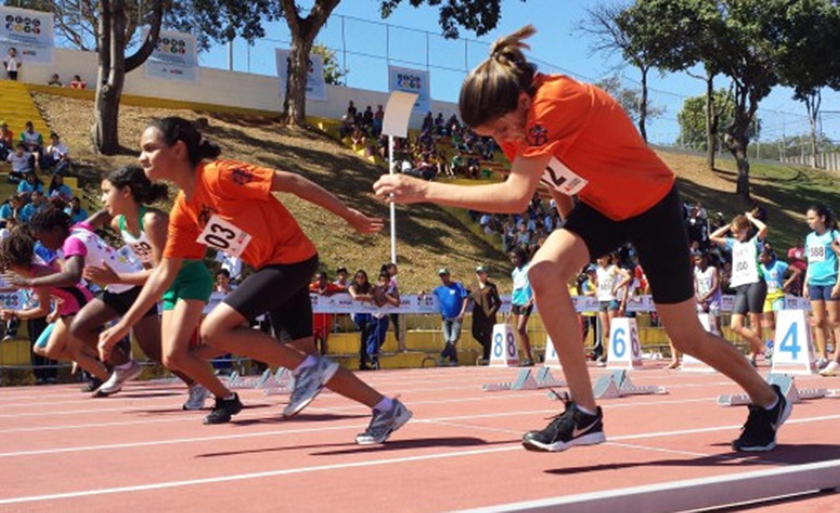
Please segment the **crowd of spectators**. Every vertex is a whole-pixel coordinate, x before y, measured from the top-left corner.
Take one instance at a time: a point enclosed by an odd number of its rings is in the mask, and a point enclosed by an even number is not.
[[[441,177],[455,177],[480,178],[485,171],[487,162],[493,160],[498,148],[492,138],[479,137],[471,130],[463,125],[454,113],[446,120],[442,112],[435,115],[430,111],[424,118],[420,132],[407,138],[394,138],[394,156],[396,171],[431,180]],[[388,138],[382,134],[384,110],[382,105],[378,105],[375,111],[370,104],[360,111],[351,100],[338,128],[341,139],[347,139],[356,149],[364,149],[367,156],[376,156],[384,160],[388,158]]]
[[[557,212],[554,200],[546,200],[535,194],[526,211],[519,214],[512,214],[506,215],[485,213],[473,211],[469,212],[471,219],[479,224],[484,234],[499,236],[502,248],[507,254],[519,247],[524,249],[531,258],[553,230],[562,226],[562,220]]]

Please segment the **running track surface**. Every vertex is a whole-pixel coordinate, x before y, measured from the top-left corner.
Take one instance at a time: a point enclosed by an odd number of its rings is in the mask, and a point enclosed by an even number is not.
[[[545,426],[548,418],[562,410],[562,403],[548,399],[546,391],[483,392],[481,384],[513,380],[518,369],[478,368],[443,368],[385,371],[360,374],[363,379],[387,395],[399,394],[415,417],[383,446],[355,446],[354,437],[369,423],[368,409],[327,391],[295,419],[281,420],[280,413],[287,396],[264,396],[260,390],[239,391],[246,408],[228,425],[202,426],[203,412],[182,412],[185,391],[180,385],[132,383],[117,396],[96,400],[78,392],[78,385],[0,389],[0,511],[56,511],[111,512],[117,503],[142,511],[220,511],[244,508],[254,511],[444,511],[495,506],[575,494],[717,476],[840,459],[840,399],[824,399],[799,403],[779,436],[779,447],[769,454],[744,456],[731,452],[729,445],[746,418],[746,407],[717,407],[716,396],[740,391],[720,375],[668,371],[647,361],[645,369],[631,373],[634,384],[666,386],[669,395],[628,397],[602,401],[608,443],[557,454],[533,453],[520,448],[521,433]],[[777,503],[761,511],[838,511],[837,493]],[[840,378],[797,377],[798,387],[840,388]],[[607,371],[592,368],[593,378]]]

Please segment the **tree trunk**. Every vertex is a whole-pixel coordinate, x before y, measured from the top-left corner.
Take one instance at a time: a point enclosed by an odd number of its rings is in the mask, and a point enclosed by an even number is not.
[[[309,66],[309,56],[313,41],[302,38],[293,38],[289,56],[290,61],[288,72],[286,94],[284,102],[284,111],[287,124],[291,126],[301,126],[305,123],[306,109],[306,89]]]
[[[644,66],[640,68],[641,72],[641,83],[642,87],[639,114],[639,130],[643,139],[647,144],[648,140],[646,130],[646,119],[648,108],[648,93],[647,80],[648,68]]]
[[[750,180],[749,176],[750,170],[750,165],[747,153],[748,141],[744,138],[739,140],[730,139],[728,145],[736,160],[738,172],[736,187],[736,194],[747,200],[750,200]]]
[[[714,171],[715,167],[716,135],[717,119],[716,121],[714,98],[714,78],[710,73],[707,76],[706,113],[705,111],[706,121],[707,151],[707,166],[710,171]]]
[[[817,132],[817,121],[821,100],[821,92],[818,90],[812,94],[805,96],[805,102],[809,120],[810,127],[811,157],[811,166],[815,168],[819,168],[818,155]]]

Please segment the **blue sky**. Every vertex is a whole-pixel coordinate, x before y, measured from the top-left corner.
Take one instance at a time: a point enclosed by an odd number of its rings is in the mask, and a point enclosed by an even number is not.
[[[487,56],[489,45],[493,40],[528,23],[533,24],[539,32],[531,39],[531,57],[538,61],[543,71],[567,73],[583,80],[595,80],[616,72],[623,73],[625,87],[632,87],[639,79],[639,73],[631,67],[620,68],[621,57],[590,53],[591,39],[574,29],[586,16],[586,8],[597,4],[598,0],[529,0],[523,3],[518,0],[503,0],[501,20],[497,29],[480,38],[462,30],[462,36],[470,41],[447,41],[441,37],[435,8],[425,6],[414,9],[406,0],[386,22],[381,19],[378,10],[379,0],[343,0],[339,5],[334,15],[318,37],[319,42],[339,51],[338,57],[350,70],[347,80],[350,87],[387,91],[387,64],[425,69],[427,64],[427,45],[432,97],[439,100],[456,101],[465,67],[473,67]],[[662,117],[651,122],[648,131],[652,142],[671,143],[679,137],[676,117],[685,97],[704,94],[705,83],[685,74],[660,75],[655,71],[649,79],[652,101],[666,109]],[[777,88],[761,105],[760,115],[763,125],[762,141],[778,139],[783,132],[788,136],[805,132],[808,128],[804,105],[791,99],[791,90]],[[275,75],[274,47],[288,47],[289,33],[282,21],[269,25],[266,38],[252,46],[239,40],[234,43],[234,69],[269,75]],[[833,140],[840,141],[840,94],[832,91],[823,95],[823,108],[826,112],[823,116],[823,131]],[[228,46],[217,46],[200,57],[202,66],[228,68]],[[728,81],[720,77],[719,87],[728,87]],[[313,5],[311,1],[298,3],[305,7]]]

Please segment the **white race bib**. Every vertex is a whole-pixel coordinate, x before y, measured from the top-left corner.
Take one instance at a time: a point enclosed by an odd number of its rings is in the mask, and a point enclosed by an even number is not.
[[[231,256],[240,257],[251,240],[252,236],[236,227],[236,226],[214,214],[207,223],[204,229],[197,239],[197,242],[214,248]]]
[[[139,241],[137,242],[131,242],[127,244],[131,250],[137,257],[141,263],[146,264],[153,263],[153,251],[151,245],[144,241]]]
[[[588,185],[588,181],[576,174],[553,156],[541,177],[541,182],[565,195],[571,196],[577,194]]]
[[[822,245],[817,246],[809,246],[807,249],[807,259],[809,263],[816,262],[821,262],[825,261],[826,257],[826,246]]]

